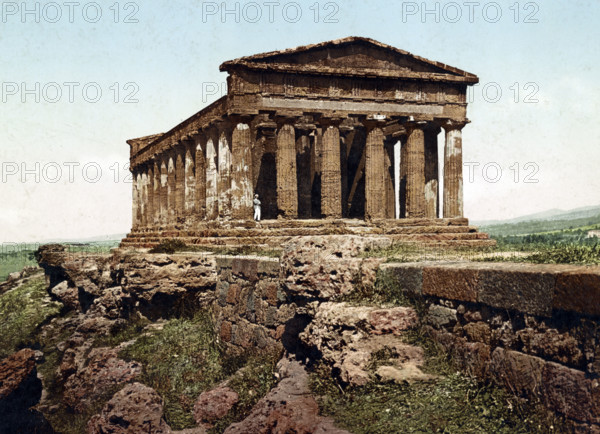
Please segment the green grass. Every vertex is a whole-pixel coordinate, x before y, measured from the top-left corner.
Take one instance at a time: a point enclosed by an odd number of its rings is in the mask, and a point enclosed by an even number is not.
[[[318,364],[310,375],[310,386],[313,393],[318,396],[321,414],[333,417],[339,427],[347,429],[354,433],[471,433],[538,433],[563,432],[564,422],[538,403],[530,403],[511,395],[501,388],[490,384],[484,384],[458,372],[451,361],[439,345],[416,330],[406,335],[406,342],[424,347],[426,361],[422,371],[439,376],[434,381],[397,384],[393,382],[381,382],[373,377],[373,381],[362,387],[345,387],[332,376],[328,367]],[[370,366],[373,373],[379,365],[386,364],[391,355],[390,351],[383,350],[373,355]]]
[[[10,273],[21,271],[24,267],[33,266],[37,266],[37,263],[34,257],[35,250],[20,250],[20,251],[0,253],[0,281],[4,281]]]
[[[201,392],[208,390],[244,367],[240,378],[234,377],[230,386],[240,394],[240,401],[227,419],[230,423],[239,420],[247,414],[254,403],[268,391],[274,383],[273,370],[278,357],[268,354],[246,354],[238,356],[229,356],[217,341],[211,316],[208,311],[199,311],[191,318],[173,319],[164,324],[163,329],[141,337],[132,345],[122,350],[121,355],[125,360],[135,360],[144,364],[144,372],[139,380],[158,392],[164,400],[164,412],[167,423],[174,429],[182,429],[196,426],[192,414],[193,405]]]
[[[54,316],[59,314],[63,306],[60,302],[51,301],[47,293],[44,276],[32,278],[20,286],[0,295],[0,360],[21,348],[35,345],[35,338],[36,332],[40,326]]]

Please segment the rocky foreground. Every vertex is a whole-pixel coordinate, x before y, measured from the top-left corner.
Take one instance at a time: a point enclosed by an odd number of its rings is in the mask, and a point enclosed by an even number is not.
[[[506,409],[501,396],[488,391],[480,397],[478,384],[463,378],[438,355],[432,364],[432,345],[420,335],[424,313],[431,324],[451,325],[456,322],[456,310],[448,308],[422,309],[395,289],[374,284],[382,259],[362,257],[364,250],[386,240],[347,236],[301,238],[285,246],[280,259],[227,257],[204,253],[154,254],[127,251],[101,255],[71,254],[62,245],[43,246],[38,255],[42,269],[14,275],[0,287],[0,318],[11,324],[0,365],[0,432],[126,433],[288,433],[391,432],[411,423],[425,431],[451,428],[468,432],[517,432],[541,421],[537,416],[518,423],[522,415]],[[30,310],[9,311],[8,298],[29,300]],[[464,398],[474,413],[464,414]]]

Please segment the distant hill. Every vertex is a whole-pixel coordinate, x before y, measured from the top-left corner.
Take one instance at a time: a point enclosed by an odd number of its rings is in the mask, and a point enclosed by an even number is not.
[[[504,220],[491,220],[473,221],[472,224],[482,227],[487,227],[497,225],[518,223],[528,221],[566,220],[590,217],[600,215],[600,205],[596,206],[589,206],[577,208],[569,210],[553,209],[541,212]]]
[[[600,224],[600,206],[590,206],[567,210],[561,210],[555,209],[502,221],[496,220],[473,222],[475,225],[479,226],[481,230],[492,235],[521,235],[557,231],[567,229],[596,229]]]

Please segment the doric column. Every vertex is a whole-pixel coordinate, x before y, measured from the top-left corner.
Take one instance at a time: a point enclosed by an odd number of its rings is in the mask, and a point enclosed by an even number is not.
[[[408,152],[407,135],[405,134],[399,136],[400,142],[400,167],[399,190],[399,206],[400,210],[399,215],[400,218],[406,218],[407,216],[406,210],[407,196],[407,184],[408,162]]]
[[[253,218],[253,196],[254,192],[252,178],[252,142],[251,131],[248,118],[234,118],[235,127],[232,132],[232,139],[231,154],[232,162],[231,195],[232,217],[235,219],[247,219],[249,220]]]
[[[194,157],[195,159],[195,146],[194,141],[188,140],[185,143],[184,174],[185,178],[184,197],[184,215],[191,215],[195,213],[196,197],[196,187],[195,164]]]
[[[449,120],[443,126],[445,130],[444,171],[444,195],[443,214],[445,218],[463,217],[463,186],[462,163],[462,129],[468,121],[453,121]]]
[[[384,183],[386,203],[385,208],[385,218],[391,219],[395,219],[395,187],[396,177],[394,163],[394,148],[396,140],[391,137],[386,137],[384,141]]]
[[[296,137],[296,165],[297,177],[298,199],[298,217],[303,218],[311,218],[311,208],[312,188],[313,178],[311,170],[312,147],[310,135],[315,128],[314,124],[305,123],[295,124]]]
[[[153,164],[153,177],[152,184],[153,206],[153,225],[155,226],[159,225],[160,220],[161,216],[161,172],[160,161],[155,157]]]
[[[196,203],[195,210],[200,219],[204,219],[206,216],[206,182],[207,178],[206,169],[206,160],[204,152],[206,148],[206,136],[199,134],[194,138],[195,152],[195,157],[196,195]]]
[[[174,161],[175,165],[175,216],[184,216],[185,192],[185,165],[184,161],[185,157],[185,149],[182,144],[178,144],[174,149],[175,155]]]
[[[176,184],[175,161],[175,156],[171,154],[167,158],[167,213],[168,211],[167,220],[168,223],[174,223],[176,220]]]
[[[141,185],[140,189],[141,193],[140,200],[140,210],[141,218],[140,218],[142,226],[146,226],[148,223],[147,207],[148,201],[148,182],[147,169],[144,167],[142,167],[141,176]]]
[[[140,205],[139,190],[140,176],[136,167],[132,171],[132,228],[137,228],[140,224],[140,213],[139,209]]]
[[[293,219],[298,217],[298,200],[296,158],[295,129],[291,122],[294,120],[288,119],[278,119],[279,123],[277,133],[277,152],[276,156],[277,176],[277,204],[279,216]]]
[[[323,128],[322,145],[321,176],[321,212],[324,218],[342,218],[342,213],[341,169],[340,166],[340,142],[339,125],[343,119],[340,118],[321,118],[320,122]]]
[[[162,156],[160,162],[160,199],[161,221],[162,224],[166,224],[169,218],[169,214],[168,183],[168,156]]]
[[[383,122],[377,119],[368,119],[364,121],[367,132],[365,147],[366,158],[365,159],[365,219],[369,219],[386,218],[386,193],[384,181],[385,179],[384,136],[382,128]]]
[[[406,210],[406,216],[410,218],[421,217],[425,217],[425,152],[423,123],[411,122],[406,124],[407,132],[407,149],[406,153],[407,165],[406,169],[407,171],[406,177],[407,185]]]
[[[148,164],[146,171],[147,175],[147,189],[146,187],[147,195],[147,201],[145,213],[146,215],[146,223],[149,227],[154,225],[154,174],[153,170],[154,166],[152,160],[146,164]]]
[[[255,192],[259,194],[259,198],[261,202],[262,219],[272,219],[277,217],[277,164],[276,160],[277,150],[277,142],[276,138],[277,124],[265,115],[259,115],[255,124],[256,132],[255,151],[253,157],[253,162],[255,172],[256,182]]]
[[[227,219],[231,217],[231,159],[230,136],[227,125],[221,122],[221,127],[219,131],[218,148],[218,180],[217,184],[218,204],[218,216],[221,218]]]
[[[424,130],[425,150],[425,197],[426,217],[431,218],[438,218],[439,214],[439,180],[438,148],[437,137],[440,130],[439,126],[430,123]]]
[[[218,217],[218,206],[217,187],[218,181],[217,158],[216,135],[216,131],[211,131],[207,139],[206,146],[206,218],[212,220]]]

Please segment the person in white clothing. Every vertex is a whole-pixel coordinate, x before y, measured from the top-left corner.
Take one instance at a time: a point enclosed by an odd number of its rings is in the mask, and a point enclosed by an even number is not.
[[[261,203],[259,199],[259,195],[255,194],[253,202],[254,208],[254,220],[256,221],[260,221],[261,219]]]

